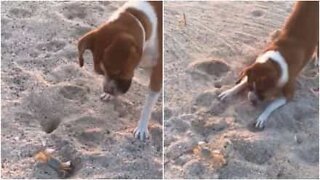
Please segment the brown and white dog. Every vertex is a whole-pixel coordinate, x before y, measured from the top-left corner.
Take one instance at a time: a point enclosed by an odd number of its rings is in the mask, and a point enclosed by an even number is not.
[[[264,100],[272,100],[272,101],[258,118],[257,118],[255,126],[258,128],[262,128],[272,112],[284,105],[293,98],[295,87],[295,81],[300,72],[312,56],[318,43],[319,33],[319,1],[309,2],[296,2],[293,12],[292,12],[275,40],[270,43],[252,65],[246,68],[242,71],[240,79],[235,86],[221,93],[218,97],[223,100],[237,93],[247,87],[249,88],[248,99],[254,104]]]
[[[130,88],[135,69],[140,65],[148,64],[153,69],[150,75],[149,90],[137,127],[134,131],[134,136],[142,141],[148,137],[148,122],[153,108],[160,94],[162,86],[162,1],[155,2],[137,1],[128,1],[113,14],[106,23],[95,29],[85,34],[78,42],[79,59],[79,63],[82,68],[84,63],[83,56],[85,50],[89,49],[92,53],[95,72],[104,76],[103,90],[104,92],[101,97],[103,100],[107,100],[111,97],[116,97],[127,92]]]

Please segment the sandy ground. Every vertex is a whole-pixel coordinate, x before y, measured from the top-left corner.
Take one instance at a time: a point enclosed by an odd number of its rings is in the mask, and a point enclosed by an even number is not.
[[[113,101],[108,103],[100,101],[99,97],[102,91],[102,78],[93,72],[91,53],[87,52],[85,56],[86,63],[83,69],[78,66],[76,40],[89,30],[103,23],[123,2],[112,3],[108,2],[1,2],[1,21],[2,25],[1,34],[2,57],[1,66],[1,108],[1,130],[2,178],[58,178],[57,173],[48,167],[35,162],[32,155],[41,148],[44,142],[46,146],[56,149],[54,156],[62,160],[74,160],[76,169],[73,178],[162,178],[162,118],[161,97],[153,114],[149,129],[152,139],[144,143],[133,138],[132,131],[136,126],[147,90],[148,82],[148,72],[142,69],[137,70],[133,85],[128,93],[117,101]],[[52,133],[46,134],[43,130],[59,125]]]
[[[312,64],[305,68],[297,83],[297,90],[293,101],[289,103],[271,116],[263,132],[254,132],[250,125],[262,111],[263,107],[253,107],[246,98],[247,94],[243,93],[224,103],[217,100],[217,94],[233,85],[241,68],[253,62],[255,57],[269,39],[269,34],[281,26],[292,7],[293,2],[166,2],[164,14],[165,37],[165,111],[164,115],[165,135],[165,178],[317,178],[319,167],[319,155],[318,82],[318,70]]]

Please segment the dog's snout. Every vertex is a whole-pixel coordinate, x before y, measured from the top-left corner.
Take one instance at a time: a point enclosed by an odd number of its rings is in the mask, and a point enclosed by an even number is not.
[[[123,94],[125,94],[129,89],[131,85],[132,80],[131,79],[129,80],[117,80],[117,82],[116,82],[118,90]]]
[[[111,83],[106,80],[105,80],[103,84],[103,91],[108,94],[113,95],[114,95],[115,91],[115,87],[111,84],[113,83]]]
[[[248,98],[252,105],[254,105],[254,106],[258,104],[259,100],[257,96],[254,92],[249,91],[248,94]]]
[[[129,89],[131,85],[131,78],[130,80],[112,79],[105,79],[105,80],[103,84],[103,91],[108,94],[115,96],[122,94],[125,94]]]
[[[114,95],[115,91],[115,88],[107,85],[108,84],[104,84],[103,89],[104,92],[111,95]]]
[[[113,89],[115,88],[108,88],[104,91],[109,94],[114,95],[115,90]]]

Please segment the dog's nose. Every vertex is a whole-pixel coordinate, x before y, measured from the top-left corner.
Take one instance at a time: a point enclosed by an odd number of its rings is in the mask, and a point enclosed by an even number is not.
[[[113,95],[114,93],[114,88],[109,88],[108,90],[107,88],[107,93]]]
[[[106,85],[103,86],[103,91],[108,94],[113,95],[114,95],[115,91],[116,90],[112,87],[109,87]]]
[[[252,105],[256,106],[258,103],[258,99],[257,95],[253,92],[249,91],[251,92],[248,92],[248,98]]]

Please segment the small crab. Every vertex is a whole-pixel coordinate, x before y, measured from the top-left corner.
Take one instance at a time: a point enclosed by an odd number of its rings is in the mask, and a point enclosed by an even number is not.
[[[41,150],[37,152],[34,156],[34,157],[38,162],[46,164],[53,169],[58,173],[59,177],[64,178],[68,177],[73,173],[74,167],[71,161],[63,162],[62,162],[52,156],[52,154],[55,150],[50,148],[46,148],[48,149]]]

